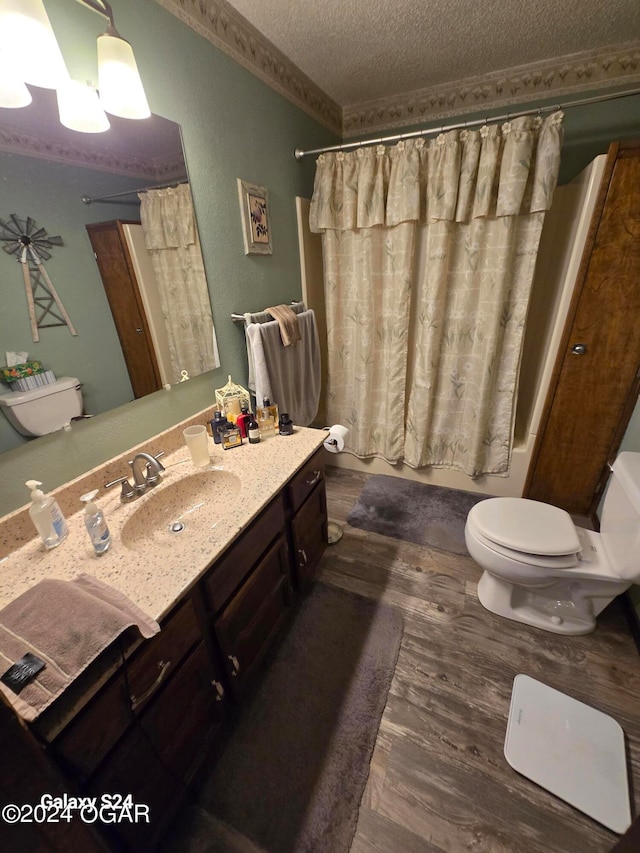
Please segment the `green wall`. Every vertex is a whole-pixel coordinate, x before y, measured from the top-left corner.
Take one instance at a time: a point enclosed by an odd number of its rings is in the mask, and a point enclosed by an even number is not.
[[[182,125],[186,159],[194,198],[221,357],[221,368],[168,391],[162,391],[75,426],[71,433],[49,435],[0,456],[0,514],[25,503],[24,479],[37,476],[50,489],[213,402],[213,388],[223,385],[229,372],[237,382],[246,382],[246,357],[242,327],[231,322],[230,313],[257,309],[301,295],[294,197],[311,195],[314,165],[312,156],[296,163],[292,153],[295,147],[314,148],[338,141],[331,133],[151,0],[112,0],[117,27],[133,45],[152,111]],[[605,152],[610,139],[640,136],[640,98],[636,97],[567,111],[561,182],[569,181],[596,154]],[[47,0],[47,8],[72,74],[82,79],[95,79],[95,36],[102,28],[99,17],[70,0]],[[236,184],[237,177],[269,188],[273,238],[273,256],[244,256]],[[508,109],[517,114],[517,103]]]
[[[152,111],[180,123],[212,303],[221,360],[220,369],[75,425],[70,433],[55,433],[6,452],[0,456],[0,515],[26,503],[25,479],[36,476],[49,490],[214,402],[213,389],[225,385],[228,373],[238,382],[246,383],[246,352],[242,327],[231,322],[230,313],[254,310],[300,297],[301,289],[294,197],[311,195],[313,183],[313,157],[299,164],[292,155],[296,146],[310,148],[337,142],[336,137],[152,0],[112,0],[117,28],[133,45]],[[46,6],[72,76],[95,81],[95,37],[103,28],[103,19],[70,0],[47,0]],[[244,256],[236,178],[268,187],[273,239],[273,256]],[[85,318],[73,295],[62,298],[74,321]],[[45,227],[65,229],[42,211],[28,211],[42,217]],[[112,361],[101,346],[93,348],[97,358]],[[17,350],[20,342],[5,343],[4,335],[0,347]],[[6,302],[4,264],[0,268],[3,298]],[[55,251],[55,261],[62,263],[66,247]],[[79,329],[89,346],[96,341]],[[68,334],[67,330],[51,330],[62,337]],[[106,327],[100,334],[107,339],[111,333]],[[101,219],[113,219],[111,208]]]

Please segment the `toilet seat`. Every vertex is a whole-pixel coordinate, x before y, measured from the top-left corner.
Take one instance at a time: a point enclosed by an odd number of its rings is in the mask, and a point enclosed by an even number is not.
[[[578,552],[573,552],[569,554],[546,556],[509,548],[499,544],[481,534],[470,519],[467,523],[471,536],[491,551],[518,563],[543,569],[554,570],[568,569],[578,566],[580,562]]]
[[[468,519],[475,533],[483,538],[487,546],[520,560],[545,567],[558,567],[567,559],[573,559],[566,567],[576,565],[581,546],[576,529],[569,514],[562,509],[526,498],[502,498],[492,498],[476,503],[469,512]],[[531,557],[541,558],[541,562],[533,561]]]

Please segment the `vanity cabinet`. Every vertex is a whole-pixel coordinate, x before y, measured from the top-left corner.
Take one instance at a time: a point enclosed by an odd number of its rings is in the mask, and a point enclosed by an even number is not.
[[[142,642],[124,637],[111,650],[111,668],[99,690],[47,745],[50,756],[80,791],[98,797],[104,794],[131,794],[134,802],[149,807],[150,823],[123,823],[107,828],[115,849],[148,851],[154,849],[205,756],[217,742],[232,711],[230,699],[241,700],[288,615],[295,590],[307,587],[327,542],[327,520],[323,461],[321,450],[312,456],[203,574],[162,621],[160,634]]]

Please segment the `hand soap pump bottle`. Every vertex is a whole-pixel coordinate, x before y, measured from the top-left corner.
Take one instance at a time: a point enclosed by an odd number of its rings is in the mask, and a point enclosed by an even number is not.
[[[68,526],[57,502],[52,496],[46,495],[37,487],[42,485],[40,481],[30,480],[25,483],[31,491],[32,504],[29,508],[29,514],[44,544],[45,548],[50,549],[57,547],[66,537],[68,533]]]
[[[81,496],[79,500],[85,503],[85,525],[95,552],[99,555],[107,551],[111,542],[111,535],[109,530],[102,510],[98,508],[93,501],[98,493],[97,489]]]

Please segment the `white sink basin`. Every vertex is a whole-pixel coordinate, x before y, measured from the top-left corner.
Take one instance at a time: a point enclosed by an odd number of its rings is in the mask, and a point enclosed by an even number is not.
[[[120,534],[120,539],[124,547],[135,550],[145,550],[151,544],[177,544],[177,537],[196,536],[200,538],[215,530],[216,520],[221,512],[228,513],[239,500],[242,482],[239,477],[227,471],[209,468],[188,475],[149,492],[143,496],[132,514],[125,523]]]

